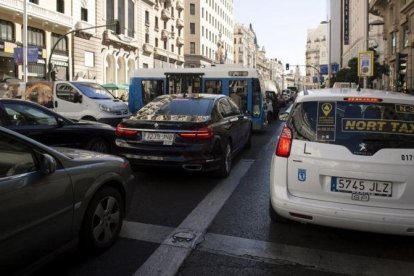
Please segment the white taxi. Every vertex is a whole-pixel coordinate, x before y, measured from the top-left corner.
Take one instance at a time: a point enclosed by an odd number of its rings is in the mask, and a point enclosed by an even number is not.
[[[289,114],[282,114],[279,118],[287,118],[272,159],[270,177],[270,215],[273,220],[291,220],[328,226],[374,232],[414,236],[414,97],[409,95],[375,90],[337,89],[324,89],[300,92]]]

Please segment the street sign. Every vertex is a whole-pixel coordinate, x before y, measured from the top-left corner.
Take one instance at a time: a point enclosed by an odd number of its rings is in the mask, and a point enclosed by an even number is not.
[[[28,47],[27,50],[27,55],[28,63],[37,63],[38,59],[38,55],[39,55],[38,51],[39,51],[37,47]],[[23,64],[23,48],[21,47],[17,47],[15,48],[14,49],[14,60],[17,65]]]
[[[363,52],[359,52],[358,59],[358,76],[361,77],[370,77],[374,75],[374,55],[373,51],[365,51]]]

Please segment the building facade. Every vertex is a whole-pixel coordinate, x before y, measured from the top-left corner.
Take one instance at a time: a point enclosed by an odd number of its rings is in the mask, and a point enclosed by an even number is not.
[[[250,23],[250,27],[246,27],[246,26],[242,24],[236,23],[234,27],[234,63],[238,65],[252,68],[256,68],[256,53],[258,48],[256,36],[252,28],[252,26]]]
[[[184,50],[185,60],[185,67],[194,67],[209,66],[215,63],[233,64],[233,33],[234,27],[233,4],[233,0],[185,0],[184,32],[185,42]]]
[[[327,29],[325,24],[320,24],[317,28],[313,29],[308,29],[307,33],[306,56],[306,76],[304,84],[305,88],[315,88],[319,87],[321,82],[323,82],[322,76],[320,73],[320,65],[324,65],[328,64],[327,51]],[[327,75],[325,73],[324,79]]]
[[[384,88],[394,91],[408,91],[412,93],[414,86],[413,66],[414,50],[414,1],[412,0],[370,0],[370,12],[380,17],[384,21],[382,36],[384,44],[384,54],[385,64],[389,64],[389,77],[383,80]]]
[[[383,63],[383,55],[384,49],[382,36],[383,30],[383,26],[376,23],[381,21],[381,17],[368,13],[368,0],[361,1],[359,0],[343,0],[343,4],[344,14],[349,14],[349,16],[344,18],[343,25],[348,34],[347,39],[343,41],[343,48],[342,63],[344,67],[347,67],[349,60],[358,56],[359,52],[366,51],[371,48],[375,50],[379,56],[379,62]],[[368,38],[366,37],[368,32]]]
[[[28,20],[27,27],[28,60],[28,80],[35,79],[46,79],[48,70],[47,71],[49,60],[59,70],[58,77],[62,79],[70,79],[72,75],[72,37],[64,37],[57,46],[51,59],[50,58],[51,49],[60,37],[72,29],[73,25],[72,12],[72,1],[53,1],[41,0],[33,1],[27,1],[27,16]],[[22,50],[23,46],[23,23],[24,5],[25,1],[21,0],[0,0],[0,79],[10,77],[23,79],[23,54]]]

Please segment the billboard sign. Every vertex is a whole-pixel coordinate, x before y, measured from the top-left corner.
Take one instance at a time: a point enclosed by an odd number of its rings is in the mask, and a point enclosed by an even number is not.
[[[37,63],[38,59],[38,48],[34,47],[28,47],[27,49],[27,53],[28,63]],[[18,47],[14,48],[14,56],[15,64],[19,65],[23,64],[23,48],[21,47]]]
[[[374,75],[374,55],[373,51],[365,51],[363,52],[359,52],[358,57],[358,76],[361,77],[370,77]]]

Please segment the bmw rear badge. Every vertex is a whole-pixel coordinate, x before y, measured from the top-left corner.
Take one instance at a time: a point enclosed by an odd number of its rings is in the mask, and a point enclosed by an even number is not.
[[[302,182],[306,181],[306,169],[298,169],[298,180]]]

